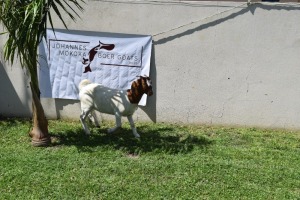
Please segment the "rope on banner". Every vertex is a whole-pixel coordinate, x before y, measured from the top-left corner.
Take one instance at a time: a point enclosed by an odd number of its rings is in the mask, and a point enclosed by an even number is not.
[[[208,20],[206,19],[212,18],[219,15],[223,14],[235,9],[243,6],[248,5],[248,2],[244,3],[243,3],[239,5],[238,5],[226,10],[219,12],[207,17],[194,21],[190,22],[191,23],[184,24],[174,28],[172,28],[168,30],[152,35],[153,37],[167,33],[184,27],[187,26],[197,23],[201,21]]]
[[[243,6],[247,5],[249,6],[258,4],[263,5],[271,5],[288,6],[300,6],[300,3],[283,3],[265,2],[251,2],[251,0],[247,0],[247,2],[233,7],[229,9],[219,12],[207,17],[195,21],[189,22],[191,23],[184,24],[174,28],[172,28],[168,30],[152,35],[153,37],[167,33],[184,27],[187,26],[197,23],[201,21],[203,21],[214,17],[228,12],[233,10],[237,8],[243,7]]]
[[[168,30],[157,33],[151,36],[153,37],[161,35],[178,29],[197,23],[214,17],[231,11],[237,8],[239,8],[243,6],[248,5],[248,6],[260,4],[260,5],[285,6],[300,6],[300,3],[288,3],[268,2],[253,2],[250,0],[246,0],[248,1],[241,3],[243,4],[238,5],[226,10],[219,12],[216,13],[210,16],[185,24],[172,28]],[[194,6],[195,4],[188,1],[168,0],[169,1],[155,0],[147,0],[149,1],[141,0],[129,0],[125,1],[115,0],[93,0],[91,1],[96,1],[112,3],[129,3],[133,4],[138,3],[145,3],[152,4],[150,3],[172,4],[177,3],[183,5],[187,5]],[[201,2],[202,1],[197,1],[197,4]]]

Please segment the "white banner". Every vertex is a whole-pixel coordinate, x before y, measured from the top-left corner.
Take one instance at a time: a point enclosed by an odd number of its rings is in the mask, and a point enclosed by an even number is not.
[[[93,82],[101,84],[116,89],[129,89],[132,82],[140,75],[145,75],[149,76],[152,41],[151,36],[145,36],[121,34],[109,33],[98,33],[88,32],[55,30],[55,34],[50,28],[47,32],[47,37],[40,46],[40,53],[41,57],[40,62],[39,78],[40,82],[41,97],[50,98],[75,99],[79,99],[78,94],[78,85],[82,79],[88,79]],[[145,105],[147,99],[143,98],[139,105]]]

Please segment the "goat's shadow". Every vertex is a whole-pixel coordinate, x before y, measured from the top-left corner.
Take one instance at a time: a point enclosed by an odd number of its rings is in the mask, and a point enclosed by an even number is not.
[[[213,142],[204,135],[196,136],[191,135],[185,132],[179,132],[171,127],[162,127],[149,130],[149,128],[145,126],[140,126],[137,128],[142,138],[138,139],[134,137],[130,128],[123,128],[115,133],[109,135],[106,128],[93,128],[90,136],[85,135],[85,134],[81,128],[72,129],[57,133],[51,134],[53,147],[64,146],[76,146],[79,152],[92,152],[97,150],[97,147],[106,147],[121,151],[125,153],[138,155],[142,153],[147,153],[151,152],[156,153],[165,153],[170,154],[187,153],[191,152],[195,147],[200,148],[205,148]]]

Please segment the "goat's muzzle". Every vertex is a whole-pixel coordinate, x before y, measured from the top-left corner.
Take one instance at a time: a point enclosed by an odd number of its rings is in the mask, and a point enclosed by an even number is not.
[[[147,92],[147,95],[150,96],[154,95],[153,94],[152,86],[150,87],[149,88]]]

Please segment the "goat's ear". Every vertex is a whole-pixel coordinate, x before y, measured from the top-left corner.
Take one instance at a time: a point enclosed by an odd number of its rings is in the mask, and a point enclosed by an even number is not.
[[[144,78],[148,79],[149,77],[146,75],[141,76],[143,75],[138,75],[140,76],[136,76],[140,78]]]

